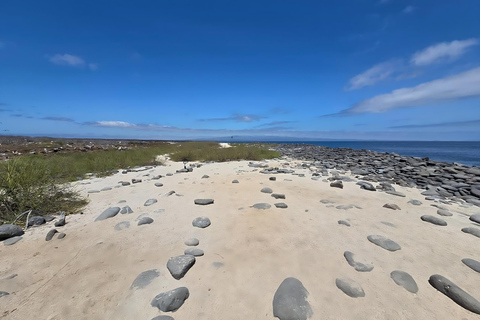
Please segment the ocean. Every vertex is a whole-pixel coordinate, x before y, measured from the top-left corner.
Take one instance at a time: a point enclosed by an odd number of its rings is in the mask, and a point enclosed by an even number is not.
[[[428,157],[432,160],[451,162],[455,162],[471,166],[476,166],[480,167],[480,141],[294,141],[270,141],[273,143],[301,143],[332,147],[342,147],[346,148],[371,150],[381,152],[396,153],[400,155],[419,157]]]

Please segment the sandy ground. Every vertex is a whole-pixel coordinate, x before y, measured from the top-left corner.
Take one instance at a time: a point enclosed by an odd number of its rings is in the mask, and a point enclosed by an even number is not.
[[[288,174],[277,174],[277,181],[268,181],[271,175],[261,174],[245,161],[205,164],[192,172],[163,177],[159,180],[150,180],[154,175],[172,173],[184,166],[180,163],[170,163],[150,170],[82,181],[77,187],[86,194],[88,190],[117,186],[120,180],[143,179],[141,183],[88,195],[91,202],[82,215],[67,216],[67,225],[56,229],[68,235],[62,240],[45,241],[45,236],[54,223],[30,229],[21,241],[11,246],[0,246],[0,291],[10,292],[9,296],[0,297],[0,319],[150,319],[164,313],[149,304],[158,293],[184,286],[190,290],[190,297],[177,312],[168,314],[177,319],[273,319],[272,302],[275,291],[285,278],[294,277],[300,280],[309,292],[308,300],[314,313],[311,319],[479,319],[476,315],[464,309],[429,285],[428,280],[432,274],[441,274],[480,300],[480,275],[463,264],[461,258],[480,260],[479,238],[460,232],[461,228],[474,225],[468,219],[469,215],[480,210],[451,205],[452,217],[440,217],[433,206],[420,195],[421,190],[395,187],[408,196],[402,198],[384,193],[362,190],[353,182],[344,182],[344,189],[331,188],[327,182],[312,180],[309,169],[295,169],[297,173],[305,173],[306,177]],[[182,254],[187,247],[183,241],[195,236],[205,253],[182,279],[174,280],[165,266],[169,258]],[[362,298],[350,298],[336,287],[335,278],[350,277],[362,286],[366,296]],[[395,284],[389,274],[394,270],[403,270],[413,276],[420,288],[415,295]],[[383,235],[399,243],[403,249],[395,252],[389,252],[369,242],[366,237],[372,234]],[[161,275],[144,289],[130,289],[133,281],[142,271],[158,269]],[[374,264],[372,272],[358,272],[347,263],[343,255],[346,250],[354,252],[358,259]],[[130,205],[134,214],[120,214],[104,221],[94,222],[95,218],[108,207]],[[421,221],[420,216],[426,214],[436,215],[449,223],[445,228]],[[210,227],[203,229],[192,227],[192,219],[205,215],[213,221]],[[151,225],[137,226],[135,219],[145,212],[155,220]],[[269,186],[274,192],[286,194],[286,200],[277,200],[259,190]],[[214,198],[215,204],[206,206],[194,205],[194,198]],[[251,205],[261,202],[271,203],[272,208],[265,210],[253,209]],[[119,232],[113,229],[120,221],[130,221],[130,227]],[[338,210],[335,205],[354,204],[363,209]],[[381,207],[386,203],[396,203],[402,210],[396,211]],[[266,162],[271,166],[284,167],[285,161],[274,160]],[[143,204],[149,198],[156,198],[158,202],[146,208]],[[406,203],[412,199],[422,200],[423,205],[416,206]],[[272,205],[284,201],[289,207],[281,210]],[[340,219],[350,220],[351,227],[337,224]],[[321,203],[322,198],[334,201],[333,206]],[[154,182],[162,182],[165,186],[155,187]],[[165,196],[172,189],[177,194]]]

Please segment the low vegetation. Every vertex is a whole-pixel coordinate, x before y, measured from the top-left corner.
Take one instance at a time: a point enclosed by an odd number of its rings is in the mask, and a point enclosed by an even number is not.
[[[258,160],[279,157],[280,153],[269,150],[267,146],[259,144],[234,144],[229,148],[221,148],[217,142],[183,142],[174,144],[168,143],[158,143],[135,145],[131,149],[40,155],[26,155],[0,163],[0,221],[11,222],[19,214],[30,209],[35,210],[43,214],[53,214],[59,211],[76,212],[80,210],[87,204],[87,200],[81,197],[78,192],[67,183],[85,177],[88,173],[100,176],[108,175],[121,168],[160,164],[155,161],[157,155],[168,154],[173,161],[218,161],[247,160]]]

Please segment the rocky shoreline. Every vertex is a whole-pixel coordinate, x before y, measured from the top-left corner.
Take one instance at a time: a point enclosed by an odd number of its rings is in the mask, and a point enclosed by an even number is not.
[[[359,150],[347,148],[335,148],[303,144],[280,144],[271,148],[283,154],[282,156],[303,161],[302,166],[307,167],[319,175],[328,176],[328,170],[334,169],[345,171],[351,171],[352,174],[365,181],[396,184],[405,187],[414,187],[427,190],[422,193],[429,200],[435,200],[447,204],[453,202],[468,205],[480,206],[480,168],[468,166],[457,163],[451,163],[431,160],[427,158],[404,156],[393,153],[384,153],[368,150]],[[271,167],[266,173],[276,173]],[[344,178],[338,175],[336,181]]]

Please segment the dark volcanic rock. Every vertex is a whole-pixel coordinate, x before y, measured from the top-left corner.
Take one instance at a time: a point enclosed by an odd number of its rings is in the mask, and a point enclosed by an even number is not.
[[[276,199],[285,199],[285,195],[284,194],[280,194],[274,193],[270,195]]]
[[[171,317],[166,315],[160,315],[162,316],[158,316],[151,319],[152,320],[173,320],[175,319]]]
[[[270,204],[264,203],[256,203],[258,204],[254,204],[253,207],[253,208],[260,209],[268,209],[272,206]]]
[[[66,237],[66,234],[64,233],[59,233],[59,234],[57,238],[58,239],[62,239]]]
[[[451,299],[456,303],[466,309],[476,314],[480,314],[480,302],[478,301],[452,282],[444,277],[440,275],[436,274],[431,276],[428,281],[432,286],[445,295]]]
[[[463,261],[462,262],[473,270],[480,273],[480,262],[472,259],[466,258],[461,260]]]
[[[34,216],[30,218],[28,222],[28,226],[36,226],[41,225],[46,223],[46,221],[43,216]]]
[[[465,227],[467,228],[462,228],[461,231],[465,232],[463,233],[468,233],[480,238],[480,229],[471,227]]]
[[[480,224],[480,213],[477,213],[472,215],[469,217],[469,221],[470,220],[476,223]]]
[[[438,215],[445,216],[451,216],[453,215],[450,211],[442,209],[438,209],[437,212]]]
[[[195,199],[194,202],[196,205],[207,205],[212,204],[214,203],[214,199]]]
[[[140,289],[144,288],[150,284],[154,279],[160,275],[160,274],[159,270],[153,269],[152,270],[148,270],[143,272],[139,274],[133,282],[130,288],[133,289]]]
[[[407,202],[413,205],[417,205],[417,206],[422,204],[422,202],[418,200],[411,200]]]
[[[370,264],[365,264],[355,260],[355,256],[352,252],[346,251],[344,253],[345,260],[346,259],[350,266],[354,267],[356,271],[363,272],[369,272],[373,270],[374,266]]]
[[[363,181],[360,181],[356,183],[356,185],[360,185],[360,188],[365,190],[372,191],[376,191],[376,189],[371,183]]]
[[[55,222],[54,226],[56,227],[60,227],[65,225],[66,223],[66,217],[64,216],[62,216],[59,220]]]
[[[422,217],[421,215],[421,220],[427,222],[437,225],[442,226],[447,226],[447,222],[441,219],[434,216],[428,215],[423,215]]]
[[[330,182],[330,187],[333,187],[343,189],[343,182],[340,180],[336,180],[338,181],[335,181],[331,183]]]
[[[235,179],[235,180],[232,181],[232,183],[239,183],[239,181]]]
[[[274,204],[276,208],[281,208],[285,209],[283,208],[288,208],[287,204],[283,203],[276,203]]]
[[[348,278],[337,278],[335,282],[336,282],[336,286],[347,295],[354,298],[360,297],[364,297],[365,293],[362,287],[357,283],[353,280]]]
[[[388,203],[382,206],[385,208],[388,208],[394,210],[401,210],[401,209],[398,205],[394,204],[390,204]]]
[[[157,199],[151,198],[153,199],[148,199],[144,204],[144,206],[150,206],[156,203],[157,203]]]
[[[47,233],[45,240],[47,241],[50,241],[56,233],[57,233],[59,232],[55,229],[53,229],[51,230]]]
[[[15,236],[20,236],[24,234],[24,232],[21,227],[11,224],[2,224],[4,225],[0,225],[0,240],[4,240]]]
[[[195,257],[191,255],[180,255],[182,256],[171,257],[167,263],[167,268],[173,277],[177,280],[181,279],[195,263]]]
[[[269,180],[272,181],[276,181],[276,177],[269,177]]]
[[[149,224],[153,223],[154,220],[152,218],[148,217],[144,217],[140,218],[137,225],[139,226],[142,225]]]
[[[340,220],[339,219],[338,224],[348,226],[346,227],[350,227],[351,226],[349,222],[345,220]]]
[[[195,227],[201,228],[205,228],[209,226],[210,226],[211,222],[209,218],[207,217],[197,217],[192,221],[192,225]]]
[[[394,241],[379,235],[369,235],[367,238],[369,241],[389,251],[396,251],[401,249],[400,245],[399,245],[395,242]]]
[[[186,248],[184,252],[185,255],[191,255],[196,257],[205,255],[204,254],[204,251],[200,249],[196,248]]]
[[[95,221],[99,221],[114,217],[115,216],[119,213],[120,209],[119,207],[110,207],[100,214],[95,220]]]
[[[275,294],[273,300],[273,316],[282,320],[305,320],[312,317],[313,313],[307,298],[309,294],[305,287],[303,285],[298,279],[290,277],[285,279],[280,285]]]
[[[152,300],[151,305],[159,309],[164,312],[174,312],[178,310],[189,296],[189,290],[185,287],[181,287],[165,292],[159,294]]]
[[[415,281],[411,275],[403,271],[397,270],[393,271],[392,271],[390,275],[396,284],[403,287],[408,291],[412,293],[417,293],[418,291],[418,287]]]
[[[6,296],[10,294],[9,293],[4,291],[0,291],[0,297]]]
[[[157,182],[154,184],[156,187],[162,187],[163,185],[163,183]]]
[[[272,189],[268,187],[265,187],[261,189],[261,192],[264,193],[272,193],[273,191]]]

